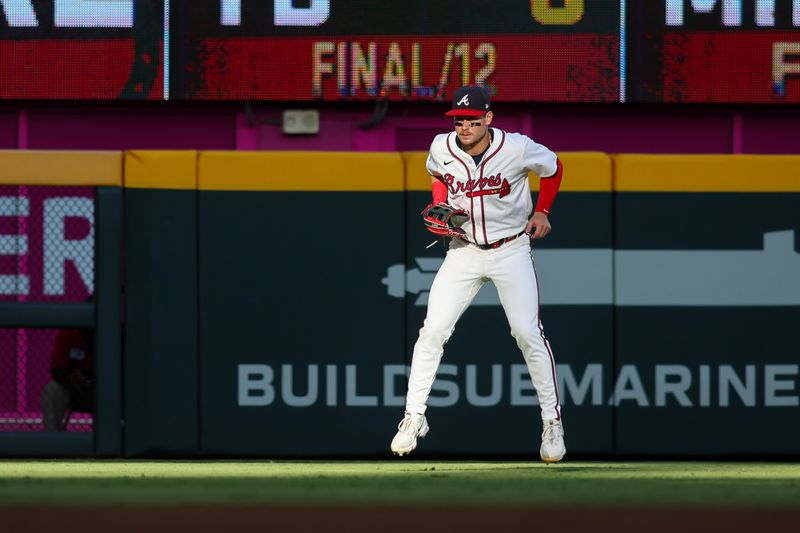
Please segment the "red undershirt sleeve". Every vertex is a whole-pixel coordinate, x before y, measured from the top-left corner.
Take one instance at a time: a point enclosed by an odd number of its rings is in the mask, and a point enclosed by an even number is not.
[[[535,211],[544,213],[549,216],[551,207],[555,199],[560,187],[563,171],[562,163],[557,158],[557,171],[552,176],[540,179],[540,187]]]
[[[432,195],[434,204],[443,203],[447,203],[448,191],[446,185],[437,179],[432,181]]]

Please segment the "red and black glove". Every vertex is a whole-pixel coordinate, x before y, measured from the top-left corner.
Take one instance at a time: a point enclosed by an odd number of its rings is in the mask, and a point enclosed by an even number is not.
[[[422,210],[423,221],[427,230],[436,235],[446,237],[461,237],[465,235],[465,231],[460,227],[469,219],[469,214],[464,210],[456,208],[445,203],[439,203],[435,204],[430,204]]]

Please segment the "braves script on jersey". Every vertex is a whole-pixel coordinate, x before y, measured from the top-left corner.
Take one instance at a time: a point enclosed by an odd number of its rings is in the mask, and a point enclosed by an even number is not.
[[[448,188],[448,203],[470,213],[470,221],[463,226],[470,241],[479,244],[489,244],[503,238],[518,234],[524,229],[533,210],[528,174],[531,170],[541,177],[549,177],[557,172],[557,157],[553,152],[523,135],[492,128],[492,140],[489,148],[477,166],[471,156],[463,152],[457,145],[455,133],[437,135],[431,146],[426,165],[429,173],[441,179]]]

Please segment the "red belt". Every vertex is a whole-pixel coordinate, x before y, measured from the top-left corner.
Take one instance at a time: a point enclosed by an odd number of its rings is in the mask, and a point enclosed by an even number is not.
[[[515,235],[501,239],[490,244],[483,244],[469,243],[473,244],[479,248],[484,250],[491,249],[495,249],[525,234],[524,230],[519,233]],[[463,239],[466,242],[470,242]]]

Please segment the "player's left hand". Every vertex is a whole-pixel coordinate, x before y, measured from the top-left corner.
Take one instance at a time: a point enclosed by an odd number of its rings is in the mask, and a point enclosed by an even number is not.
[[[552,228],[547,215],[543,212],[537,210],[529,220],[524,232],[533,239],[543,238],[551,232]]]
[[[429,204],[422,212],[424,224],[427,230],[438,236],[447,237],[463,237],[466,233],[461,227],[468,218],[468,213],[464,210],[456,208],[445,203]]]

